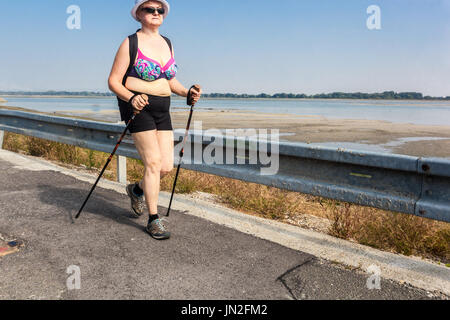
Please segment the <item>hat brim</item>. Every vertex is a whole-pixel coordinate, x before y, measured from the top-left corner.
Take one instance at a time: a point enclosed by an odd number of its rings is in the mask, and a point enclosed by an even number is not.
[[[146,1],[141,1],[136,4],[135,5],[132,9],[131,12],[131,14],[135,20],[139,22],[138,18],[137,17],[137,11],[141,5],[150,0],[144,0]],[[165,0],[153,0],[161,3],[165,10],[165,12],[163,16],[164,20],[166,18],[170,10],[170,6],[168,2]]]

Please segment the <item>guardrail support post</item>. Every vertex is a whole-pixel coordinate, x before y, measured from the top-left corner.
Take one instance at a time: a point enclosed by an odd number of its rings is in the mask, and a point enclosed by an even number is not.
[[[127,158],[123,156],[118,155],[117,158],[117,179],[119,183],[126,184],[127,182]]]
[[[0,149],[3,149],[4,132],[5,131],[1,131],[0,129]]]

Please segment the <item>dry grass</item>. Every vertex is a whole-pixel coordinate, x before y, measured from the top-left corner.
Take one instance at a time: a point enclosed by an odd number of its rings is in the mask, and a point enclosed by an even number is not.
[[[14,152],[21,153],[44,158],[50,160],[61,162],[62,164],[80,166],[93,170],[101,168],[104,166],[109,155],[105,153],[67,145],[42,139],[5,132],[4,143],[3,148]],[[117,161],[115,156],[105,173],[105,177],[109,179],[116,179],[116,175]]]
[[[329,234],[341,238],[355,241],[359,243],[384,250],[409,255],[416,255],[440,261],[448,265],[450,261],[450,224],[410,215],[402,214],[298,193],[261,185],[183,169],[178,176],[176,193],[191,193],[195,191],[201,191],[215,195],[216,200],[229,207],[246,213],[284,222],[290,222],[307,214],[328,219],[330,223]],[[108,155],[104,153],[10,133],[5,133],[4,149],[33,155],[60,162],[67,165],[82,166],[99,172],[106,162]],[[142,178],[144,168],[141,160],[127,159],[127,177],[129,181],[137,181]],[[161,180],[161,190],[171,191],[176,169]],[[105,178],[116,180],[116,159],[114,159],[105,173]]]
[[[196,190],[214,193],[222,203],[232,208],[267,218],[283,221],[306,213],[323,218],[328,218],[331,222],[331,226],[328,231],[330,235],[349,240],[353,240],[359,243],[384,250],[409,255],[416,255],[439,260],[445,263],[450,261],[450,224],[414,216],[368,207],[302,194],[242,181],[213,176],[212,180],[219,182],[217,190],[209,190],[200,186]],[[193,180],[197,181],[205,174],[189,173]]]
[[[448,223],[440,222],[416,216],[386,211],[368,207],[359,206],[347,203],[343,203],[335,206],[330,217],[333,223],[330,229],[330,234],[337,237],[345,239],[350,239],[362,244],[381,249],[406,255],[418,255],[429,258],[434,258],[438,257],[444,263],[450,261],[450,226]]]

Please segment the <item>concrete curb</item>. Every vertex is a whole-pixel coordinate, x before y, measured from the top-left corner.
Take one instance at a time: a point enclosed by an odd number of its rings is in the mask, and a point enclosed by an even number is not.
[[[187,195],[176,194],[173,199],[172,208],[187,214],[202,218],[256,237],[277,243],[286,247],[308,253],[317,257],[355,268],[359,268],[367,272],[370,267],[376,266],[380,268],[382,278],[389,279],[402,283],[406,283],[430,291],[436,291],[450,296],[450,268],[416,257],[409,257],[382,251],[358,244],[332,237],[328,235],[294,226],[241,213],[214,203]],[[61,167],[47,161],[37,158],[18,154],[0,149],[0,159],[10,162],[16,168],[24,170],[43,171],[47,170],[56,171],[73,177],[79,180],[94,183],[97,176]],[[102,179],[97,186],[123,194],[127,194],[123,184]],[[159,205],[167,208],[170,198],[170,193],[161,191]]]

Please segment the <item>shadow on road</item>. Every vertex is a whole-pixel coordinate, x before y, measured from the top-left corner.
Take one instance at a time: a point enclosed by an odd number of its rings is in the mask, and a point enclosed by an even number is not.
[[[117,193],[105,192],[100,188],[96,188],[84,208],[79,218],[75,220],[75,223],[82,220],[86,215],[98,215],[113,220],[118,223],[134,227],[140,230],[144,228],[141,224],[137,222],[135,215],[131,212],[130,201],[127,196]],[[88,194],[91,186],[87,186],[86,189],[81,189],[66,187],[58,187],[48,184],[42,184],[38,185],[40,191],[39,197],[42,202],[50,205],[60,207],[66,214],[67,223],[71,223],[70,213],[74,218]],[[158,208],[158,211],[162,211],[162,208]],[[111,196],[113,193],[114,197]]]

